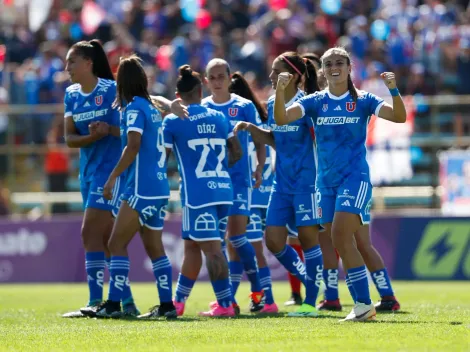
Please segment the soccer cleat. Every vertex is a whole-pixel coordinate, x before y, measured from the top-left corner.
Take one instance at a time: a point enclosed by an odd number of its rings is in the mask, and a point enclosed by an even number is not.
[[[235,316],[235,312],[233,306],[231,306],[226,308],[219,306],[221,305],[216,305],[215,307],[211,308],[212,309],[206,312],[201,312],[197,315],[207,317],[233,317]]]
[[[86,313],[95,309],[101,302],[98,301],[91,304],[89,304],[85,307],[81,308],[77,311],[66,313],[61,317],[67,318],[89,317],[90,315]]]
[[[278,313],[279,311],[278,307],[275,303],[271,304],[267,304],[265,303],[264,307],[259,312],[259,313],[263,313],[267,314],[269,313],[273,314],[274,313]]]
[[[375,304],[375,308],[377,312],[392,312],[399,311],[401,307],[400,306],[399,302],[396,300],[395,296],[384,296]]]
[[[262,291],[260,292],[253,292],[249,295],[250,299],[249,309],[252,313],[261,311],[263,308],[265,304],[265,299],[264,292]]]
[[[173,303],[175,307],[177,314],[177,316],[182,316],[184,313],[185,307],[185,303],[183,302],[176,302],[174,299]]]
[[[342,306],[339,299],[335,300],[323,300],[318,304],[316,308],[319,310],[334,311],[340,311],[342,310]]]
[[[314,306],[304,303],[303,303],[299,309],[297,311],[288,313],[288,317],[316,317],[319,315],[317,310]]]
[[[366,304],[358,302],[359,303],[356,303],[352,310],[348,315],[347,317],[341,320],[340,321],[340,322],[344,322],[348,321],[357,322],[370,321],[375,320],[376,316],[376,312],[375,308],[373,304]]]
[[[76,311],[69,312],[62,315],[63,318],[83,318],[88,316],[84,314],[81,311],[82,307],[80,310]]]
[[[303,301],[302,297],[301,297],[300,293],[292,293],[292,294],[289,300],[284,303],[285,306],[300,305],[298,306],[302,305]]]
[[[234,310],[236,316],[240,315],[241,310],[240,309],[239,305],[235,303],[232,303],[232,306]],[[212,301],[214,302],[210,302],[209,307],[211,309],[213,309],[218,306],[218,302],[216,301]]]
[[[130,302],[132,303],[124,304],[123,305],[123,316],[130,317],[137,317],[142,314],[136,306],[134,302]]]
[[[163,317],[167,319],[176,319],[178,315],[175,307],[173,303],[174,302],[166,302],[156,306],[152,307],[149,312],[138,316],[139,319],[154,319],[158,318]]]
[[[121,305],[119,301],[116,302],[114,301],[107,300],[99,305],[96,309],[95,316],[98,318],[119,318],[122,316]]]

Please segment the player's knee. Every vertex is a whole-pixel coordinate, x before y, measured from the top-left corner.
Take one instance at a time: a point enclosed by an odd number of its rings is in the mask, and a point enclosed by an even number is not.
[[[354,245],[353,236],[347,232],[339,231],[333,231],[332,236],[332,240],[334,248],[335,248],[341,253],[347,252],[350,248],[355,246]]]
[[[93,230],[88,226],[83,226],[82,229],[81,234],[83,246],[84,246],[85,250],[90,251],[100,251],[104,249],[105,245],[105,239],[103,235],[98,232],[99,233],[93,232]]]
[[[283,249],[285,245],[284,241],[280,241],[276,236],[272,236],[267,234],[266,237],[266,245],[269,250],[273,253],[279,253]]]

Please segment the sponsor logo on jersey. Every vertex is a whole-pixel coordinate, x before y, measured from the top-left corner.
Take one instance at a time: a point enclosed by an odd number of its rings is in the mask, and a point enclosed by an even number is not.
[[[83,106],[86,107],[90,107],[91,106],[89,102],[87,100]]]
[[[344,188],[343,193],[344,194],[338,195],[338,198],[347,198],[352,200],[356,199],[354,198],[356,197],[349,194],[349,189],[345,189]]]
[[[217,183],[214,181],[210,181],[207,183],[207,187],[211,189],[216,189],[217,187]]]
[[[346,105],[346,109],[348,112],[352,112],[355,111],[356,107],[356,102],[347,102]]]
[[[304,214],[306,215],[302,218],[302,221],[307,221],[311,220],[311,219],[308,214]]]
[[[103,116],[107,114],[108,109],[103,109],[99,110],[93,111],[77,114],[74,114],[73,117],[74,122],[77,122],[89,120],[93,119],[94,117],[98,117]]]
[[[341,117],[318,117],[317,120],[317,125],[336,125],[351,124],[355,124],[359,122],[360,118],[358,117],[349,117],[343,116]]]
[[[344,206],[348,206],[348,207],[352,205],[350,204],[349,200],[344,201],[341,205]]]
[[[238,108],[229,108],[228,111],[229,116],[234,117],[238,115]]]
[[[341,111],[342,110],[340,106],[339,105],[333,110],[336,111]]]
[[[299,126],[293,126],[287,125],[279,126],[275,124],[272,124],[271,126],[271,130],[277,132],[296,132],[299,130]]]
[[[299,204],[298,211],[297,209],[296,213],[310,213],[313,211],[310,209],[305,209],[305,205],[303,204]]]
[[[97,96],[95,96],[95,102],[96,106],[100,106],[103,102],[103,96],[101,95]]]
[[[328,104],[323,104],[322,109],[323,112],[326,112],[328,109]]]

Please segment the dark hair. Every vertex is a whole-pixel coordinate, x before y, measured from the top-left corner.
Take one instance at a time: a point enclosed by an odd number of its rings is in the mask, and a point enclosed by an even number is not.
[[[342,47],[335,47],[329,49],[323,54],[321,58],[322,62],[328,57],[332,55],[337,55],[342,57],[346,59],[348,67],[349,66],[351,65],[351,61],[349,53]],[[352,81],[351,76],[352,75],[348,74],[347,84],[349,93],[353,99],[353,101],[357,101],[358,95],[358,93]]]
[[[177,80],[176,86],[177,92],[184,98],[182,99],[192,98],[196,88],[200,88],[202,86],[202,82],[199,73],[194,72],[190,66],[186,64],[180,67],[179,68],[179,76]]]
[[[311,94],[315,92],[320,90],[318,83],[317,73],[312,61],[307,59],[302,58],[298,53],[294,52],[286,52],[277,57],[284,63],[284,65],[290,74],[298,74],[299,77],[296,83],[298,86],[302,81],[302,76],[306,77],[305,78],[304,83],[304,90],[307,94]]]
[[[234,93],[242,97],[251,101],[255,106],[257,110],[262,121],[266,122],[268,118],[266,109],[262,105],[259,99],[254,93],[246,80],[241,72],[237,71],[238,72],[233,73],[231,79],[231,83],[229,89],[229,93]]]
[[[92,72],[95,76],[100,78],[114,80],[114,76],[111,69],[108,59],[104,50],[101,44],[97,39],[94,39],[90,41],[81,41],[76,43],[71,47],[75,52],[75,53],[84,58],[92,61]]]
[[[304,53],[302,56],[302,58],[311,60],[319,65],[318,66],[318,67],[322,67],[322,62],[320,58],[317,54],[308,52],[310,53]]]
[[[148,79],[141,63],[142,61],[137,55],[133,54],[133,55],[123,58],[120,61],[117,73],[117,88],[116,99],[114,105],[121,108],[130,102],[136,96],[144,98],[153,104],[147,89],[148,85]]]

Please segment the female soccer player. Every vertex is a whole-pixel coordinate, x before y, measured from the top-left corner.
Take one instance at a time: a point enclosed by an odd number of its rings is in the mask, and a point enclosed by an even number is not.
[[[103,187],[111,171],[118,161],[121,150],[119,135],[119,112],[111,107],[116,94],[116,86],[112,72],[105,53],[98,40],[79,42],[73,45],[66,56],[66,69],[70,76],[71,80],[74,84],[67,88],[64,99],[65,111],[65,141],[70,148],[80,148],[80,171],[81,191],[85,210],[82,227],[82,239],[85,250],[86,268],[89,291],[89,301],[87,306],[79,311],[65,314],[64,317],[82,317],[89,309],[93,310],[102,300],[106,245],[112,225],[112,210],[115,202],[105,200],[102,193]],[[124,310],[130,314],[138,313],[133,301],[129,285],[125,285],[123,297]],[[115,186],[118,192],[120,182]]]
[[[202,263],[201,250],[205,253],[207,268],[217,301],[209,311],[199,313],[203,316],[216,317],[224,316],[228,317],[236,315],[232,303],[232,294],[229,277],[228,264],[222,252],[219,222],[228,215],[229,208],[233,202],[232,185],[228,167],[237,161],[241,156],[241,147],[237,138],[233,136],[230,121],[221,113],[201,105],[202,83],[199,74],[193,71],[188,64],[179,68],[180,74],[177,83],[177,94],[189,108],[189,118],[182,120],[171,114],[164,121],[164,132],[165,146],[174,151],[178,160],[181,183],[181,196],[183,207],[183,217],[184,261],[182,271],[179,277],[175,304],[179,315],[183,315],[185,302],[196,280]]]
[[[163,220],[170,192],[166,172],[166,153],[163,141],[162,116],[159,110],[153,105],[147,90],[148,82],[139,58],[134,55],[121,59],[117,73],[117,92],[115,104],[121,111],[121,136],[123,149],[120,159],[112,171],[103,189],[103,196],[110,201],[116,198],[115,185],[120,176],[125,173],[125,190],[108,246],[111,254],[110,275],[111,279],[108,300],[100,305],[96,313],[96,317],[120,317],[123,288],[128,280],[129,268],[129,260],[126,247],[139,230],[147,253],[151,260],[160,300],[160,305],[152,308],[150,312],[138,317],[143,318],[163,317],[168,318],[176,318],[176,311],[172,301],[172,268],[163,246],[162,239]]]
[[[234,197],[227,224],[227,237],[229,241],[229,265],[234,298],[242,277],[243,270],[245,270],[251,283],[250,308],[251,313],[259,311],[264,308],[264,299],[254,247],[247,240],[246,232],[250,214],[252,183],[252,178],[249,165],[248,142],[248,134],[242,132],[239,137],[243,152],[242,158],[229,169],[232,181]],[[229,119],[233,126],[239,121],[246,121],[257,125],[261,123],[256,108],[252,102],[239,96],[230,93],[229,88],[231,82],[229,64],[223,59],[213,59],[208,64],[206,68],[207,83],[212,95],[202,100],[202,105],[221,112]],[[253,176],[255,180],[254,188],[260,187],[262,179],[261,173],[264,167],[266,157],[265,146],[255,142],[258,164]]]
[[[356,303],[351,312],[343,321],[362,321],[375,319],[376,311],[370,299],[367,275],[363,259],[356,246],[354,235],[361,225],[369,223],[372,189],[366,157],[365,141],[368,121],[372,114],[396,123],[406,122],[406,109],[396,86],[395,75],[391,72],[385,72],[381,75],[393,98],[393,107],[386,103],[381,99],[369,93],[356,90],[350,77],[351,65],[349,54],[342,48],[331,48],[322,57],[322,65],[328,85],[328,89],[301,99],[294,105],[286,109],[285,104],[284,91],[294,77],[288,73],[279,75],[274,106],[274,114],[277,125],[288,125],[306,115],[311,116],[314,122],[319,167],[317,178],[318,199],[321,210],[321,222],[331,234],[333,244],[341,256],[356,297]]]
[[[266,222],[266,243],[268,248],[288,271],[299,277],[306,287],[306,299],[298,311],[289,313],[289,316],[317,316],[315,305],[322,276],[322,253],[319,245],[317,211],[315,196],[315,185],[316,165],[314,153],[314,146],[311,134],[311,122],[309,118],[305,117],[286,126],[278,126],[273,118],[274,99],[270,98],[268,102],[268,123],[271,130],[264,130],[250,123],[242,122],[238,123],[234,131],[248,130],[254,140],[269,145],[276,149],[275,177],[269,201]],[[304,92],[299,89],[305,76],[305,91],[309,94],[318,91],[316,71],[311,61],[302,59],[296,52],[287,52],[277,57],[273,63],[270,78],[275,89],[280,74],[287,73],[294,77],[285,88],[283,92],[283,99],[288,102],[284,105],[289,106],[304,96]],[[286,244],[287,236],[286,225],[294,219],[298,234],[305,255],[306,263],[305,267],[295,250]]]
[[[252,194],[250,217],[250,223],[247,229],[247,236],[248,240],[254,247],[259,270],[260,280],[265,296],[265,303],[264,308],[259,312],[264,313],[278,313],[278,308],[274,301],[272,290],[272,285],[271,274],[265,257],[263,251],[263,241],[265,227],[266,215],[266,211],[271,190],[273,178],[272,151],[270,147],[266,145],[266,160],[262,174],[262,182],[260,187],[253,189]],[[267,129],[267,112],[246,81],[242,73],[234,72],[231,77],[230,92],[249,100],[255,105],[261,121],[263,129]],[[250,139],[248,150],[250,158],[250,167],[252,172],[256,172],[257,162],[257,156],[254,142]]]

